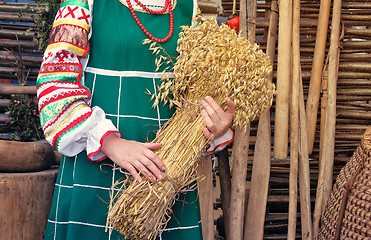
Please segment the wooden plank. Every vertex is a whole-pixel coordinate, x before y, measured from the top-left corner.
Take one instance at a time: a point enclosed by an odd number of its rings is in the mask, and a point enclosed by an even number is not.
[[[200,208],[201,217],[202,231],[203,239],[208,240],[214,240],[214,235],[213,202],[213,198],[210,196],[213,196],[213,181],[212,164],[211,157],[206,158],[201,160],[198,165],[197,170],[197,174],[200,178],[198,181],[198,189]]]
[[[257,133],[257,139],[255,144],[253,166],[251,180],[251,186],[246,217],[245,223],[244,238],[245,240],[250,239],[252,240],[257,239],[262,239],[264,234],[264,222],[265,216],[269,182],[271,161],[271,133],[270,110],[260,112],[260,115]],[[270,21],[267,39],[268,39],[267,54],[272,62],[274,62],[275,44],[276,38],[278,17],[277,10],[278,10],[277,1],[273,0],[271,6],[270,17]],[[270,74],[270,80],[272,80],[273,74]]]

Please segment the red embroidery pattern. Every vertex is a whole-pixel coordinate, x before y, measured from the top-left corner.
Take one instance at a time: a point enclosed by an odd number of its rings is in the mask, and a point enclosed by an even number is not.
[[[77,75],[80,71],[80,65],[77,63],[46,63],[44,64],[43,64],[40,70],[41,75],[42,74],[53,73],[64,72],[73,73],[77,73]]]
[[[56,53],[55,57],[58,58],[58,62],[61,62],[65,60],[63,59],[67,59],[69,56],[69,52],[65,50],[63,50],[61,51]]]
[[[74,19],[80,20],[84,20],[88,26],[89,24],[89,19],[91,15],[90,14],[86,14],[85,9],[78,6],[76,6],[73,8],[70,7],[70,6],[66,6],[58,10],[58,14],[55,20],[56,21],[60,20],[58,19],[63,19],[68,17]],[[80,9],[80,11],[77,10]],[[64,13],[64,17],[63,15]]]
[[[57,141],[61,136],[74,127],[84,121],[89,117],[91,116],[92,112],[93,111],[90,111],[80,116],[76,119],[74,120],[64,128],[55,135],[52,142],[53,147],[56,148],[56,145]]]
[[[56,22],[59,18],[63,18],[62,17],[63,12],[66,7],[62,7],[64,8],[58,10],[58,15],[55,20]]]
[[[69,15],[71,15],[72,18],[75,18],[74,11],[78,9],[78,6],[74,7],[76,8],[71,9],[70,6],[67,6],[68,13],[63,17],[65,18]]]
[[[90,15],[86,15],[85,11],[83,10],[85,9],[81,9],[82,16],[77,18],[79,20],[85,20],[86,24],[89,24],[88,17],[89,19]]]
[[[39,98],[40,100],[43,96],[44,97],[42,102],[41,103],[39,99],[39,106],[41,112],[43,108],[50,103],[64,98],[70,97],[74,97],[80,95],[81,97],[81,99],[86,98],[90,98],[90,94],[88,90],[80,88],[78,89],[74,89],[66,90],[60,93],[56,94],[53,95],[49,97],[45,97],[49,92],[46,93],[45,91],[41,92],[39,96],[41,96]],[[58,91],[60,89],[59,87]]]

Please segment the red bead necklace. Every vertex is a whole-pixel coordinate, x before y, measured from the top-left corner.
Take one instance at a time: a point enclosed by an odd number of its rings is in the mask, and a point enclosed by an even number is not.
[[[143,9],[149,13],[154,14],[160,14],[164,13],[167,9],[169,9],[170,25],[169,33],[168,34],[165,38],[161,39],[156,38],[151,35],[146,29],[140,21],[135,13],[135,12],[130,1],[131,0],[126,0],[127,4],[132,15],[137,24],[148,37],[152,40],[161,43],[165,42],[171,38],[173,31],[173,18],[172,5],[171,0],[165,0],[165,4],[164,8],[158,11],[155,11],[148,8],[142,4],[139,0],[135,0],[136,3],[140,5]]]
[[[135,0],[136,3],[144,10],[152,14],[162,14],[167,10],[169,3],[169,1],[171,5],[171,0],[165,0],[165,7],[164,5],[163,9],[156,11],[152,10],[148,8],[142,3],[138,0]]]

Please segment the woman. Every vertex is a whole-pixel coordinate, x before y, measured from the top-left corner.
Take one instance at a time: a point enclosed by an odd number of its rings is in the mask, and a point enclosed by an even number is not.
[[[140,44],[144,38],[149,38],[160,43],[171,56],[176,56],[177,37],[183,25],[190,25],[197,8],[196,0],[153,0],[141,3],[137,0],[73,0],[63,2],[56,16],[48,47],[45,52],[37,82],[39,103],[40,117],[46,139],[63,155],[55,188],[52,206],[44,239],[125,239],[108,225],[108,231],[105,231],[110,189],[115,182],[129,173],[140,182],[144,177],[151,181],[162,178],[162,172],[166,170],[165,165],[152,151],[161,147],[160,143],[145,143],[154,138],[154,132],[172,116],[174,110],[160,104],[157,108],[152,108],[151,96],[146,95],[146,89],[155,92],[159,83],[160,73],[155,71],[155,56],[148,50],[148,46]],[[174,213],[166,229],[160,232],[159,239],[202,239],[201,232],[197,191],[189,191],[180,195],[179,200],[173,208]],[[228,109],[224,112],[209,96],[200,102],[204,107],[202,113],[207,127],[204,130],[205,137],[212,138],[210,153],[232,141],[233,133],[229,130],[234,112],[234,103],[228,99]]]

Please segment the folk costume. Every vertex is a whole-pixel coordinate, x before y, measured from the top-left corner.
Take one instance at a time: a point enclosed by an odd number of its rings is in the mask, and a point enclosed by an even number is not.
[[[173,110],[161,104],[153,109],[151,98],[146,92],[146,88],[155,93],[160,81],[161,73],[155,71],[155,57],[146,45],[140,44],[144,38],[151,38],[160,42],[170,56],[176,56],[177,37],[183,25],[190,25],[197,10],[196,0],[153,0],[143,1],[145,7],[152,11],[145,10],[139,1],[119,0],[72,0],[63,2],[56,16],[50,38],[50,43],[45,52],[37,82],[37,91],[39,102],[40,120],[47,140],[59,151],[63,154],[55,187],[53,201],[44,239],[125,239],[109,225],[106,232],[106,221],[111,188],[116,181],[125,177],[125,173],[100,151],[103,140],[108,134],[113,133],[128,140],[147,142],[154,138],[156,130],[172,116]],[[199,208],[197,197],[197,190],[189,190],[180,194],[179,199],[173,208],[173,215],[166,228],[160,232],[158,239],[202,239]],[[211,152],[224,146],[231,141],[233,134],[229,132],[223,138],[213,142]],[[153,11],[161,11],[168,4],[172,5],[161,14],[153,14]]]

